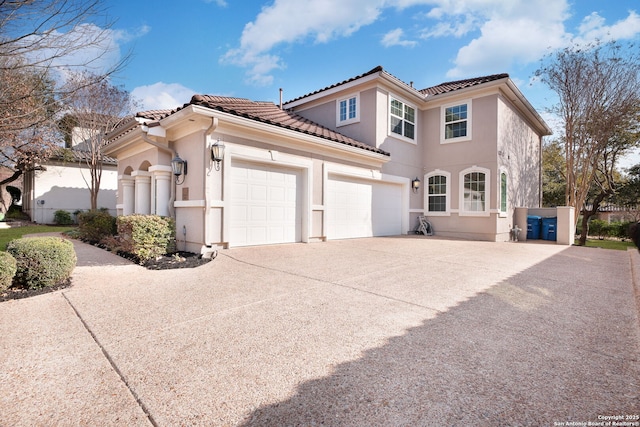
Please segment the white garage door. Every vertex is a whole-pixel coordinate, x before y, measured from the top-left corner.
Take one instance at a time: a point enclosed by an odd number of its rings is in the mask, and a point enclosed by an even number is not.
[[[335,239],[395,235],[402,234],[402,189],[400,185],[347,178],[336,176],[330,176],[327,185],[327,238]]]
[[[238,161],[233,161],[232,165],[231,178],[231,197],[230,246],[240,246],[297,242],[301,241],[301,172],[296,170]]]

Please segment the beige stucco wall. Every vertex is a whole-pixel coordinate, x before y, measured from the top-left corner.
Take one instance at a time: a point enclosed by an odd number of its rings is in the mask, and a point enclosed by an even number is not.
[[[425,214],[434,227],[436,234],[444,236],[481,240],[496,240],[496,219],[498,215],[494,210],[498,209],[497,201],[499,187],[495,186],[498,165],[497,158],[497,129],[498,113],[495,95],[471,99],[471,132],[472,140],[448,143],[441,143],[441,107],[452,103],[463,102],[468,99],[462,98],[439,103],[421,113],[422,123],[420,134],[426,146],[422,154],[425,175],[438,170],[450,173],[450,214],[446,216],[429,215],[425,208]],[[489,216],[460,216],[460,173],[473,166],[489,170],[488,182],[489,188]],[[427,183],[426,176],[423,180],[426,187]]]
[[[506,218],[499,218],[497,226],[498,232],[503,236],[508,236],[509,230],[515,225],[514,212],[515,207],[523,207],[534,208],[540,206],[541,193],[540,172],[541,139],[523,117],[506,102],[504,98],[498,97],[497,102],[499,114],[498,131],[498,155],[499,171],[508,173],[508,214]],[[500,184],[498,180],[497,184],[498,188]]]
[[[285,146],[284,138],[263,135],[256,133],[254,138],[250,134],[238,135],[236,129],[221,123],[210,136],[205,138],[205,133],[201,130],[176,139],[172,146],[184,160],[188,160],[188,173],[183,183],[176,186],[175,210],[178,248],[196,252],[200,252],[203,246],[224,247],[228,245],[229,233],[224,222],[225,212],[230,206],[226,184],[230,177],[230,170],[234,161],[238,160],[297,169],[301,171],[303,179],[302,186],[309,191],[303,192],[305,214],[303,219],[304,241],[317,241],[326,239],[324,185],[326,178],[327,164],[338,164],[361,171],[372,178],[372,167],[362,168],[362,164],[345,153],[321,154]],[[221,171],[216,171],[211,161],[208,146],[219,139],[225,146],[225,158],[220,167]],[[173,140],[172,135],[168,132],[167,139]],[[380,175],[379,168],[374,168],[378,175]]]
[[[58,210],[65,210],[72,214],[77,211],[89,210],[91,206],[89,189],[85,179],[90,182],[89,171],[87,167],[81,167],[75,163],[53,163],[46,166],[46,170],[36,172],[34,183],[31,217],[34,222],[45,224],[54,224],[54,213]],[[116,194],[118,186],[117,171],[115,166],[104,165],[103,169],[100,190],[98,194],[98,208],[107,208],[112,215],[116,215]]]
[[[450,212],[445,216],[428,215],[437,235],[482,240],[508,240],[513,223],[513,210],[517,205],[537,206],[539,199],[539,171],[540,137],[496,87],[470,92],[446,94],[419,101],[416,92],[384,80],[374,81],[367,80],[361,85],[345,85],[344,90],[333,88],[321,97],[310,97],[307,103],[296,107],[296,113],[320,124],[391,154],[387,161],[367,159],[349,147],[330,148],[327,141],[309,143],[303,135],[256,123],[222,116],[214,125],[210,116],[191,113],[187,120],[180,112],[162,121],[168,134],[157,142],[171,145],[188,164],[188,173],[175,192],[175,210],[179,242],[188,250],[197,251],[203,246],[226,246],[230,235],[224,220],[228,219],[230,171],[233,159],[283,166],[300,170],[304,189],[303,241],[323,240],[326,236],[325,185],[329,171],[337,168],[360,179],[380,180],[403,186],[403,225],[408,233],[415,225],[417,216],[425,212],[426,175],[436,170],[444,171],[450,175]],[[460,215],[460,174],[474,167],[488,173],[487,190],[488,212],[477,215]],[[471,139],[467,141],[441,143],[442,105],[471,102]],[[416,140],[409,141],[389,133],[389,96],[396,97],[416,107]],[[122,154],[120,172],[158,165],[169,165],[171,154],[153,147],[141,151],[142,143],[137,143]],[[361,119],[354,123],[338,127],[336,121],[337,100],[358,93]],[[220,172],[212,168],[208,146],[220,138],[227,148]],[[508,174],[508,213],[500,212],[500,172]],[[420,190],[415,193],[410,190],[410,182],[415,176],[422,181]]]

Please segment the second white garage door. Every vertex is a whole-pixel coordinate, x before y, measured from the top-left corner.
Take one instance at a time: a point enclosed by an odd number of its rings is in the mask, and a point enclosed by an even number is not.
[[[338,176],[329,176],[327,184],[326,202],[327,218],[327,238],[334,239],[396,235],[402,234],[402,187],[398,185],[374,181],[360,180]]]
[[[301,203],[302,197],[301,172],[297,170],[241,161],[232,161],[231,176],[231,230],[230,246],[242,246],[297,242],[301,241]]]

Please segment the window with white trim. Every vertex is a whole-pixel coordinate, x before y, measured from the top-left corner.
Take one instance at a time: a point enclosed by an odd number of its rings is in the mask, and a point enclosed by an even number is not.
[[[457,104],[445,106],[442,107],[442,142],[452,142],[463,141],[471,139],[471,101],[466,101]]]
[[[425,211],[428,215],[437,216],[446,216],[450,215],[450,196],[451,174],[448,172],[440,170],[436,170],[425,175],[426,188]]]
[[[348,97],[342,98],[337,100],[337,126],[345,125],[359,121],[359,95],[357,94]]]
[[[489,214],[489,196],[490,188],[488,184],[490,181],[490,174],[488,169],[476,167],[473,167],[460,172],[460,204],[461,208],[460,215],[474,215],[483,216]]]
[[[409,105],[402,101],[392,97],[390,97],[390,132],[402,136],[411,140],[415,140],[416,116],[416,111],[414,107]]]
[[[445,212],[446,208],[447,190],[446,192],[447,178],[442,175],[436,175],[430,177],[428,181],[428,212]]]
[[[500,176],[500,211],[501,215],[502,213],[506,214],[507,212],[507,174],[503,171]]]

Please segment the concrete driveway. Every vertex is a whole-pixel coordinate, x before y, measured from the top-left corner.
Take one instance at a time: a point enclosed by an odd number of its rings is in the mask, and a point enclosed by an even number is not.
[[[531,243],[499,243],[456,241],[416,236],[404,236],[223,250],[215,261],[193,270],[149,271],[93,247],[75,242],[80,262],[73,275],[74,287],[42,296],[0,303],[0,425],[20,426],[49,425],[356,426],[553,426],[615,419],[635,423],[640,412],[640,333],[633,277],[640,275],[640,256],[634,251],[624,252]]]

